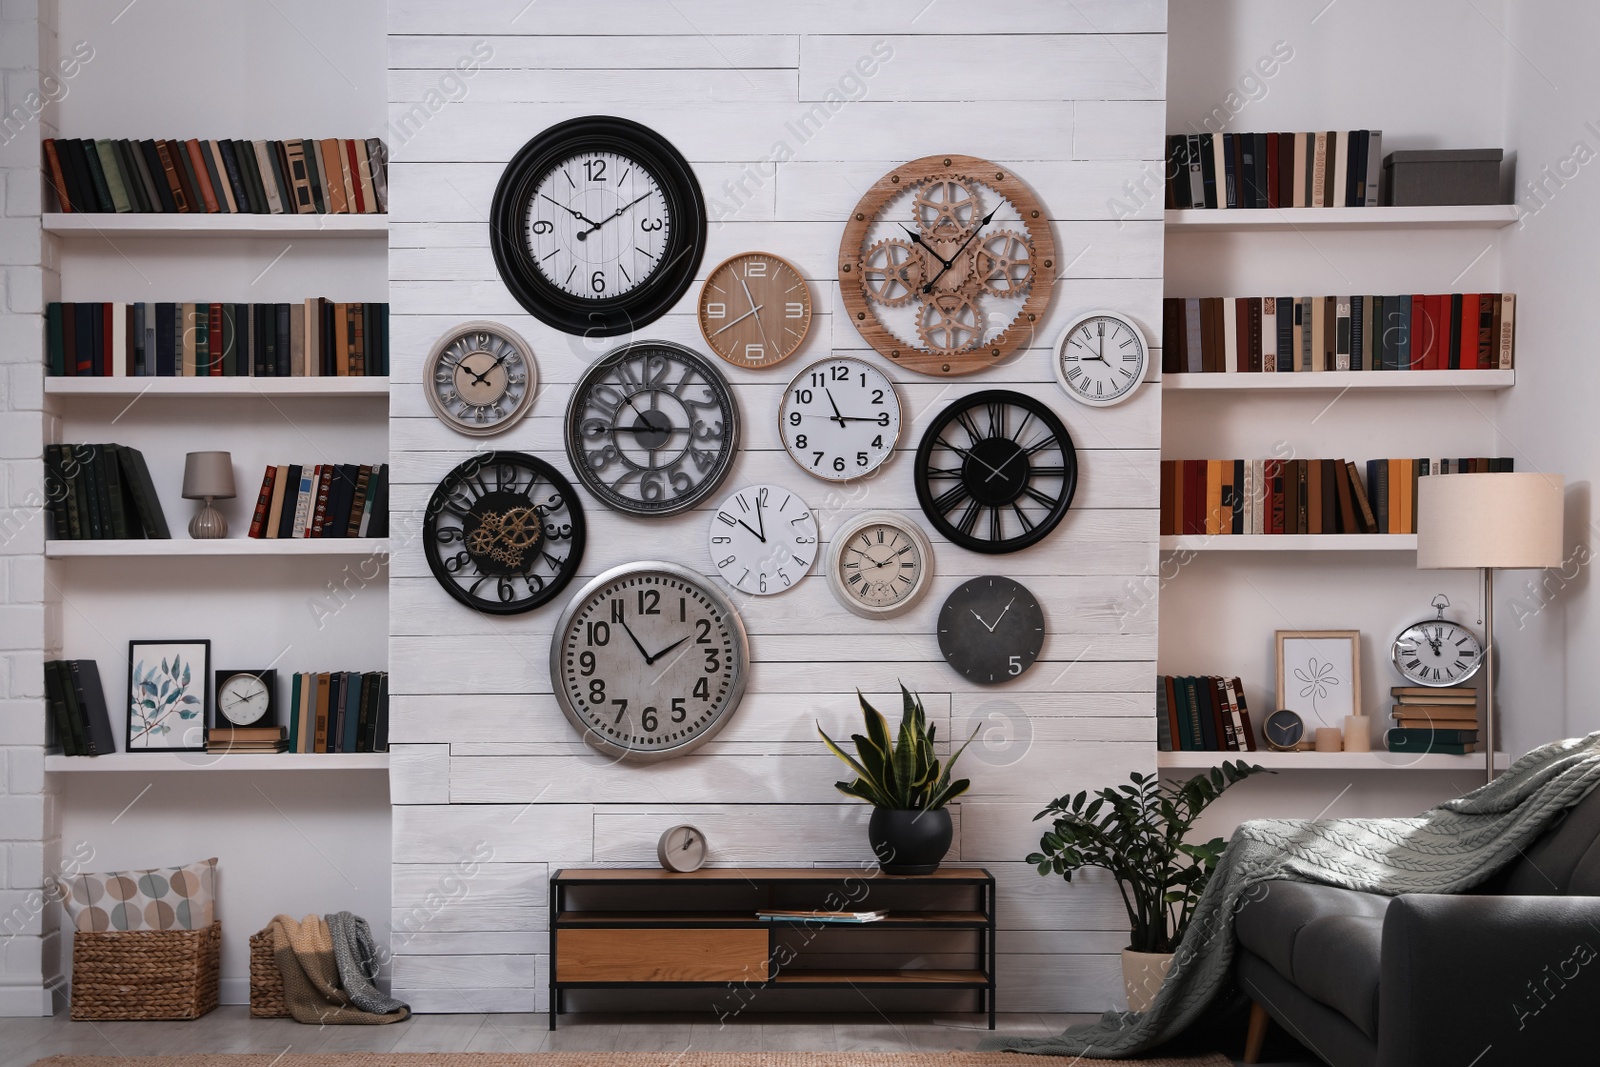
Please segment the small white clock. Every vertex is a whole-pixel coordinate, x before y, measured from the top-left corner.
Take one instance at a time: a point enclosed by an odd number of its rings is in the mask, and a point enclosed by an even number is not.
[[[258,671],[218,671],[215,688],[216,723],[220,726],[236,727],[276,725],[274,693],[275,671],[269,669]]]
[[[661,836],[658,842],[658,860],[664,869],[679,873],[693,872],[703,866],[707,858],[708,847],[705,835],[693,825],[684,824],[669,828]]]
[[[439,419],[459,432],[473,436],[487,436],[504,431],[527,413],[538,387],[537,371],[532,351],[525,340],[501,324],[483,321],[463,323],[438,339],[424,363],[423,385],[429,405]]]
[[[901,426],[901,406],[893,385],[882,372],[859,358],[830,358],[807,366],[790,382],[779,408],[780,436],[792,459],[810,474],[828,481],[843,482],[869,475],[892,456]]]
[[[1123,402],[1133,395],[1143,380],[1148,368],[1149,350],[1144,334],[1131,319],[1114,312],[1101,310],[1078,315],[1060,335],[1052,350],[1053,369],[1060,385],[1073,399],[1093,407],[1109,407]]]
[[[917,524],[895,512],[870,512],[858,516],[839,529],[831,541],[825,563],[830,586],[837,599],[850,611],[865,618],[891,618],[908,610],[930,587],[933,570],[931,543]]]
[[[711,558],[721,576],[739,591],[755,595],[770,595],[786,591],[808,573],[818,550],[818,527],[814,516],[800,496],[775,484],[746,486],[725,499],[711,518],[708,535]]]

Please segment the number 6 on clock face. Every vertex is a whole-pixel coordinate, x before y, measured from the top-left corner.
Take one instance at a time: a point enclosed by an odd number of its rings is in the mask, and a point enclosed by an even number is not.
[[[790,382],[779,408],[780,437],[792,459],[810,474],[828,481],[845,482],[871,474],[892,456],[900,432],[902,408],[893,385],[878,369],[860,359],[832,358],[807,366]]]

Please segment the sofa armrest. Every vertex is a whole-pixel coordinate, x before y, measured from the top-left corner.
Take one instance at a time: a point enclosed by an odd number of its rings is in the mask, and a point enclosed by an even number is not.
[[[1474,1067],[1578,1062],[1593,1054],[1594,1005],[1600,1002],[1600,897],[1545,896],[1404,895],[1393,900],[1383,926],[1379,1020],[1379,1067]]]

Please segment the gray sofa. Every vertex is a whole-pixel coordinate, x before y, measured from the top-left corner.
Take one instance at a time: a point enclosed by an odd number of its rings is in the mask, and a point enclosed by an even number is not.
[[[1240,944],[1235,977],[1253,1002],[1245,1063],[1256,1063],[1270,1017],[1332,1067],[1520,1067],[1600,1063],[1600,789],[1595,789],[1550,829],[1523,856],[1469,894],[1386,897],[1324,886],[1272,880],[1239,910],[1234,926]]]

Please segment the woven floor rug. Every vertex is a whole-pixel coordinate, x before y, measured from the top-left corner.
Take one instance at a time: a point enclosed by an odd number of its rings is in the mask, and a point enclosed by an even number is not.
[[[1125,1064],[1146,1067],[1230,1067],[1232,1061],[1220,1054],[1182,1058],[1155,1058],[1113,1061],[1070,1057],[1025,1056],[1009,1053],[941,1052],[911,1053],[825,1052],[562,1052],[529,1054],[467,1053],[432,1054],[375,1053],[283,1055],[222,1054],[144,1057],[55,1056],[37,1061],[32,1067],[1031,1067],[1051,1064],[1075,1067],[1120,1067]]]

